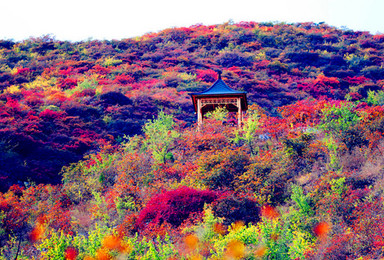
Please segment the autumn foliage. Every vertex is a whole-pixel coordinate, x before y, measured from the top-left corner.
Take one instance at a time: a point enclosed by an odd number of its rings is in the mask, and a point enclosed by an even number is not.
[[[384,123],[384,36],[335,28],[325,24],[307,23],[294,24],[242,22],[207,26],[198,24],[187,28],[173,28],[131,39],[75,42],[58,41],[48,36],[20,41],[0,40],[0,259],[371,259],[383,259],[384,233],[383,183]],[[223,79],[231,88],[247,91],[249,107],[241,126],[234,125],[233,114],[217,111],[205,116],[203,126],[196,127],[194,109],[188,93],[206,90],[217,78],[219,70]]]
[[[151,199],[142,210],[139,215],[136,223],[140,229],[144,229],[146,225],[160,225],[166,222],[175,227],[177,227],[193,213],[202,212],[205,203],[210,203],[216,199],[218,195],[211,191],[199,191],[186,187],[182,187],[175,190],[164,192],[152,198]]]

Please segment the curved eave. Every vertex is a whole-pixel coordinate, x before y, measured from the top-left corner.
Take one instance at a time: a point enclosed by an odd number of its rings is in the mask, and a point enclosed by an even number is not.
[[[197,99],[200,98],[221,98],[225,97],[227,98],[234,97],[238,98],[239,96],[241,99],[241,108],[244,112],[245,111],[248,109],[248,105],[247,101],[246,92],[240,92],[239,90],[239,93],[235,93],[219,94],[213,94],[193,93],[189,93],[190,97],[191,96],[194,106],[194,109],[196,113],[197,111]]]
[[[213,85],[209,88],[201,92],[194,93],[190,93],[190,95],[215,95],[238,94],[245,94],[248,92],[235,90],[231,88],[220,78],[219,79],[215,81]]]

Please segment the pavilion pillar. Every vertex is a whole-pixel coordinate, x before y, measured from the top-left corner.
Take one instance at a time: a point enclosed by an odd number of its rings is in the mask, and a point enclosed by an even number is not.
[[[202,113],[201,100],[199,97],[197,100],[197,116],[198,126],[201,126],[202,124],[202,119],[203,121]]]
[[[238,115],[238,125],[239,129],[241,127],[242,119],[242,112],[241,103],[241,99],[239,98],[237,98]]]

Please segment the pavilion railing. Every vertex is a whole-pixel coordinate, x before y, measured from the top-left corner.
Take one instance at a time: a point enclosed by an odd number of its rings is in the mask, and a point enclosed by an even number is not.
[[[227,104],[231,104],[236,106],[238,105],[237,101],[238,102],[236,98],[222,98],[218,99],[201,99],[202,108],[203,107],[206,105],[212,105]]]

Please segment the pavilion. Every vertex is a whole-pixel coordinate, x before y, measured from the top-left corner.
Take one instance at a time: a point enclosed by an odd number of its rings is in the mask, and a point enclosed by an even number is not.
[[[236,112],[237,116],[238,126],[240,126],[243,119],[243,112],[248,109],[247,97],[246,96],[247,91],[241,91],[235,90],[229,87],[221,78],[221,72],[219,72],[217,81],[209,88],[203,92],[195,93],[190,93],[193,103],[195,111],[197,114],[197,121],[199,126],[202,125],[204,116],[207,112],[214,111],[218,107],[224,107],[230,112]]]

